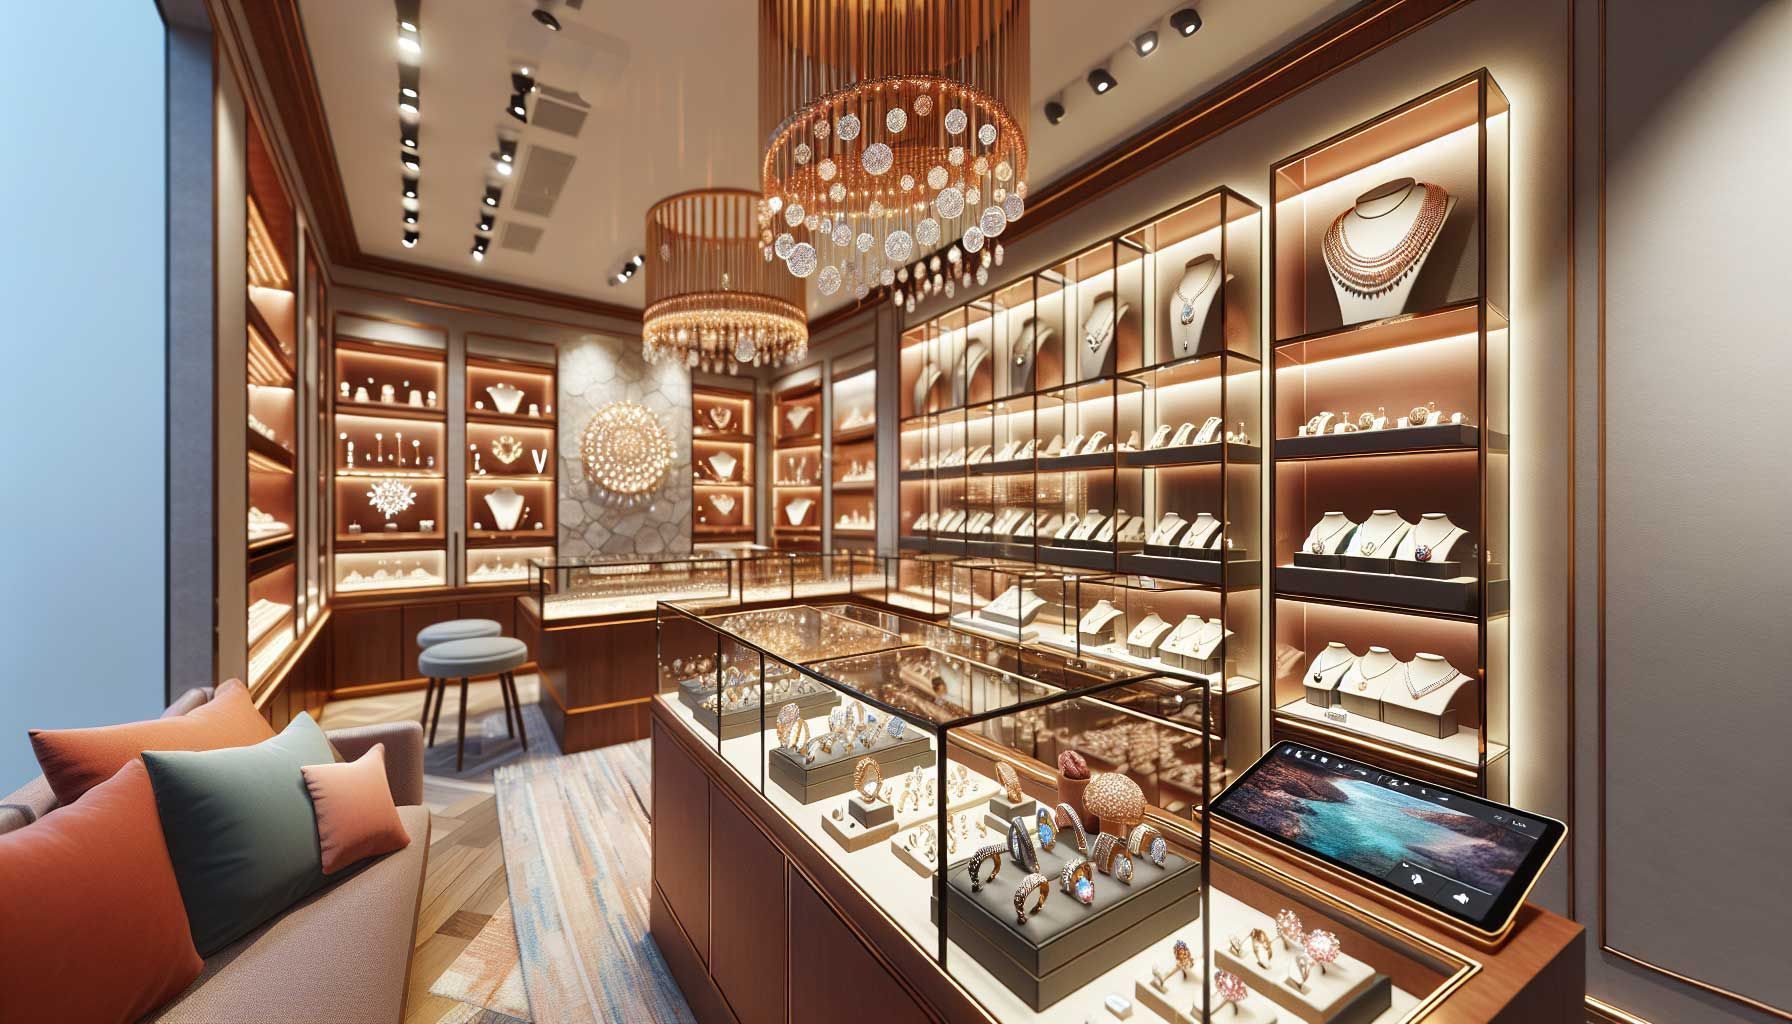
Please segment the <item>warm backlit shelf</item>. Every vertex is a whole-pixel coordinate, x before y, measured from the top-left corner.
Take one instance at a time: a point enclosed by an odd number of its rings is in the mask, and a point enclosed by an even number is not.
[[[517,426],[530,427],[546,431],[555,430],[555,422],[552,416],[542,415],[532,416],[525,413],[507,414],[489,410],[485,411],[468,411],[465,418],[469,424],[482,424],[494,426]]]
[[[1472,424],[1445,424],[1433,426],[1397,428],[1281,438],[1275,442],[1275,456],[1278,460],[1291,461],[1469,451],[1477,450],[1479,443],[1479,429]],[[1504,448],[1503,441],[1494,447]]]
[[[430,533],[418,532],[382,531],[378,532],[350,533],[338,532],[335,537],[337,547],[374,548],[400,546],[409,547],[431,544],[441,544],[445,542],[445,535],[439,531]]]
[[[445,475],[439,470],[433,469],[418,470],[389,468],[385,469],[371,468],[363,468],[347,469],[339,468],[334,471],[334,475],[337,480],[362,480],[386,478],[392,478],[408,480],[443,480]]]
[[[335,405],[336,416],[353,416],[374,419],[442,422],[446,420],[446,412],[440,408],[418,407],[398,403],[364,402],[338,398]]]
[[[775,447],[780,450],[820,449],[820,437],[816,435],[806,435],[798,438],[779,439]]]
[[[1480,753],[1480,736],[1478,730],[1464,727],[1449,737],[1436,738],[1353,713],[1343,723],[1325,717],[1324,710],[1300,699],[1277,708],[1274,713],[1277,726],[1290,727],[1313,736],[1367,746],[1383,756],[1400,759],[1415,767],[1454,772],[1472,780],[1476,777]],[[1491,763],[1506,755],[1507,747],[1489,742],[1486,760]]]
[[[487,483],[495,485],[500,485],[512,483],[532,483],[539,484],[552,483],[556,478],[551,474],[509,474],[488,472],[483,474],[471,474],[466,477],[467,483]]]
[[[1181,466],[1218,465],[1223,461],[1233,464],[1258,464],[1262,458],[1262,451],[1258,446],[1231,442],[1215,442],[1207,444],[1191,445],[1119,453],[1122,467],[1137,468],[1171,468]]]
[[[736,445],[750,445],[754,439],[748,435],[737,433],[694,433],[693,438],[693,443],[706,443]]]
[[[837,481],[833,483],[832,488],[835,493],[863,493],[874,492],[876,487],[876,480],[868,480],[866,481]]]
[[[833,436],[833,443],[838,446],[874,440],[876,435],[875,423],[844,430],[836,430]]]
[[[474,547],[497,546],[513,546],[526,543],[539,543],[553,539],[554,530],[549,529],[540,530],[515,530],[511,531],[471,530],[468,534],[468,545]]]
[[[295,470],[295,456],[291,451],[251,429],[247,431],[247,446],[250,468],[291,474]]]

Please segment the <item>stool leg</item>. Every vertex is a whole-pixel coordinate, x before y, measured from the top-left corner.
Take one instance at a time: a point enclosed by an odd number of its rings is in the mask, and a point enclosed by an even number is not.
[[[425,702],[423,706],[420,722],[420,727],[428,729],[431,705],[435,690],[436,682],[435,678],[428,678],[426,682]]]
[[[433,747],[438,730],[439,720],[445,701],[447,682],[446,678],[438,678],[437,683],[437,691],[434,709],[429,728],[427,746]]]
[[[497,680],[500,686],[500,692],[506,718],[507,735],[513,738],[516,736],[513,713],[513,700],[510,692],[504,684],[504,678],[501,673]]]
[[[515,709],[517,733],[524,751],[528,749],[527,737],[521,708],[520,699],[513,674],[506,672],[503,677],[508,686],[512,703]]]
[[[457,773],[462,770],[464,762],[464,744],[465,736],[468,680],[465,676],[460,678],[459,735],[457,741],[457,754],[456,767]]]

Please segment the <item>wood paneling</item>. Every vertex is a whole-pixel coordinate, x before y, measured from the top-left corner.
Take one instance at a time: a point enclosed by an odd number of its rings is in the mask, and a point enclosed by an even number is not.
[[[406,679],[419,675],[418,661],[421,651],[416,639],[419,632],[424,628],[434,624],[465,617],[458,612],[456,604],[442,603],[408,604],[402,606],[401,634],[398,639],[403,655],[398,674],[388,677],[387,680]]]
[[[472,600],[458,601],[456,618],[479,618],[490,619],[498,622],[505,636],[516,636],[516,599],[513,595]],[[531,656],[535,652],[531,648]]]
[[[695,949],[670,909],[663,891],[656,883],[650,892],[650,931],[672,974],[697,1020],[710,1024],[738,1024],[738,1019],[724,1000]],[[781,1015],[774,1020],[783,1020]]]
[[[786,1006],[790,950],[788,944],[767,938],[784,934],[788,923],[785,887],[786,859],[780,850],[713,784],[709,796],[709,855],[711,910],[710,974],[738,1017],[746,1021],[782,1021]]]
[[[337,609],[331,623],[333,656],[332,687],[339,689],[347,686],[384,682],[407,677],[409,673],[402,670],[402,649],[403,609],[397,606],[359,609]]]
[[[664,738],[653,744],[652,799],[653,843],[655,878],[676,918],[700,959],[707,964],[710,958],[709,825],[709,785],[705,773],[679,743]]]
[[[911,1024],[938,1019],[923,1010],[841,920],[801,874],[790,873],[789,939],[790,963],[803,965],[800,970],[792,972],[789,1024],[838,1024],[843,1008],[849,1008],[852,1024]]]

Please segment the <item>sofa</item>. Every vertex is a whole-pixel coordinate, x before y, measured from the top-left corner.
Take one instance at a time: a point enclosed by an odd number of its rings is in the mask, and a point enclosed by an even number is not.
[[[252,1021],[261,1024],[398,1024],[402,1018],[430,843],[430,814],[423,805],[423,747],[421,727],[414,721],[335,730],[325,733],[343,760],[353,760],[383,742],[388,784],[411,843],[403,850],[375,859],[314,894],[205,961],[203,973],[182,994],[143,1019],[158,1024],[214,1024]],[[0,834],[25,827],[58,806],[46,781],[41,775],[17,791],[0,799]],[[162,716],[181,715],[210,701],[214,690],[208,687],[186,691]]]

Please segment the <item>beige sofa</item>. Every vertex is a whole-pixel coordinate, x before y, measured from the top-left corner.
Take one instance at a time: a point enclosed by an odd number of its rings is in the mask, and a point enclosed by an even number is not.
[[[377,743],[384,743],[388,781],[402,821],[412,840],[406,849],[380,858],[320,891],[206,961],[203,973],[183,994],[144,1019],[159,1024],[224,1024],[241,1021],[262,1024],[398,1024],[402,1018],[430,839],[430,814],[423,805],[423,733],[416,722],[330,730],[328,738],[344,758],[353,760]],[[42,776],[0,800],[0,833],[23,827],[58,806]],[[164,713],[164,717],[182,714],[211,700],[211,688],[189,690]]]

